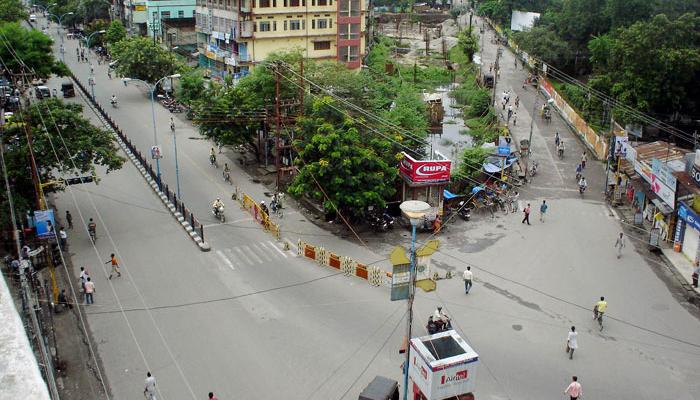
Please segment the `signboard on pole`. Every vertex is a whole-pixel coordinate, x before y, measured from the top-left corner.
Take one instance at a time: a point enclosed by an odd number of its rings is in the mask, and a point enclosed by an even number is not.
[[[450,180],[451,161],[445,158],[438,160],[416,160],[406,153],[403,153],[403,158],[400,163],[399,168],[400,174],[406,179],[412,183],[448,183]]]
[[[53,210],[35,210],[34,213],[34,224],[36,231],[36,236],[39,238],[51,238],[55,237],[55,221],[54,214]]]
[[[407,300],[409,296],[410,268],[410,264],[401,264],[397,265],[394,265],[392,270],[391,287],[391,301],[403,300]]]

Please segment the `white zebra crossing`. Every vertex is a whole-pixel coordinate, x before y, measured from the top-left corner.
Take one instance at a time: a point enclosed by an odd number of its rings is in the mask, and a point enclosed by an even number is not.
[[[280,249],[279,245],[271,241],[254,243],[216,250],[216,262],[220,265],[235,271],[238,267],[253,266],[267,262],[272,262],[281,260],[289,257],[288,254]]]

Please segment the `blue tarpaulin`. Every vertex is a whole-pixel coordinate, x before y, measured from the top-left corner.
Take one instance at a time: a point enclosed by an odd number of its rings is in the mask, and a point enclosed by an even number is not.
[[[443,196],[445,200],[449,200],[455,198],[460,196],[455,194],[454,194],[447,190],[443,190]]]

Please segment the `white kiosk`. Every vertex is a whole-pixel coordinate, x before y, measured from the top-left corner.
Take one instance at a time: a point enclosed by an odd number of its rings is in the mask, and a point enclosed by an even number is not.
[[[411,339],[409,375],[413,383],[413,400],[437,400],[450,399],[473,400],[477,366],[479,361],[479,355],[453,330]]]

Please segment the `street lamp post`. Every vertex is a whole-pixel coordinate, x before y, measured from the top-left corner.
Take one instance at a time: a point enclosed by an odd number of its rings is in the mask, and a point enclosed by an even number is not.
[[[87,37],[85,39],[88,50],[89,52],[90,47],[90,43],[93,37],[98,34],[102,34],[106,33],[106,30],[102,30],[94,32]]]
[[[415,290],[416,270],[415,266],[416,258],[415,244],[416,240],[416,228],[431,207],[428,203],[421,201],[411,200],[400,203],[400,208],[403,214],[410,220],[412,232],[411,241],[409,290],[407,304],[407,313],[406,354],[404,364],[404,400],[408,400],[408,380],[410,360],[410,344],[412,332],[412,328],[413,312],[412,308],[415,295]]]
[[[157,129],[155,114],[155,91],[160,82],[169,78],[180,78],[182,74],[174,74],[163,77],[153,84],[151,84],[143,80],[136,78],[122,78],[125,86],[131,81],[137,81],[142,83],[147,86],[150,92],[152,114],[152,118],[154,142],[154,147],[158,146]],[[176,134],[173,134],[174,147],[175,151],[176,179],[178,198],[180,197],[179,172],[179,168],[177,154]],[[156,161],[157,181],[159,189],[162,190],[161,182],[160,161],[160,157],[154,157]]]
[[[48,17],[52,16],[56,18],[59,25],[59,34],[61,38],[61,44],[65,43],[64,42],[64,38],[62,32],[62,19],[67,15],[72,15],[75,13],[73,12],[68,12],[59,16],[51,13],[47,13]]]

